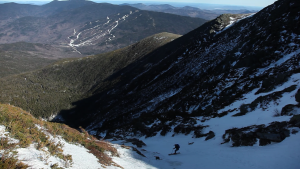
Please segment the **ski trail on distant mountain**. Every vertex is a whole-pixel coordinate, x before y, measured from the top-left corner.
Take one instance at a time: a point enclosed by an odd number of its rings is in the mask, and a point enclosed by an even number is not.
[[[70,41],[68,45],[76,52],[80,54],[82,53],[76,49],[79,47],[93,45],[99,40],[102,38],[105,38],[105,36],[108,36],[106,41],[104,42],[110,41],[114,38],[117,37],[111,33],[115,28],[116,28],[123,22],[133,14],[139,12],[138,10],[134,11],[129,11],[129,14],[126,14],[123,16],[114,20],[112,17],[106,17],[107,21],[104,23],[99,24],[98,22],[101,22],[98,20],[93,22],[89,22],[89,23],[84,25],[85,29],[84,27],[82,31],[78,31],[76,32],[75,28],[72,36],[67,37]],[[116,14],[117,17],[120,14]]]

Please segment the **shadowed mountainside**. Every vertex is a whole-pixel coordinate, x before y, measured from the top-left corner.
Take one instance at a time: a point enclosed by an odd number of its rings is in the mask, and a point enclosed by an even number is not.
[[[39,117],[49,118],[54,115],[54,116],[61,110],[71,108],[71,103],[84,98],[90,95],[90,90],[95,86],[100,85],[103,89],[108,88],[118,81],[106,82],[105,79],[117,71],[125,67],[135,61],[143,57],[154,50],[167,43],[179,37],[178,35],[167,33],[160,33],[144,39],[136,44],[111,52],[77,59],[65,59],[40,70],[4,78],[0,79],[1,83],[0,92],[1,90],[0,98],[1,102],[4,102],[19,106],[31,112],[34,116]]]

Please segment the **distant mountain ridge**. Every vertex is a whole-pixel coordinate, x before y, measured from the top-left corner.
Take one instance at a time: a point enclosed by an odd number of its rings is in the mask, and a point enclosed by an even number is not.
[[[184,34],[207,22],[203,19],[186,17],[163,13],[139,10],[135,8],[127,6],[121,6],[104,3],[96,3],[89,1],[53,1],[42,6],[28,5],[23,5],[12,3],[0,5],[0,21],[0,43],[13,43],[23,41],[33,43],[42,43],[59,45],[72,48],[77,52],[84,55],[88,55],[106,52],[121,48],[137,42],[142,39],[151,35],[162,32],[168,32],[178,34]]]
[[[130,6],[143,10],[157,11],[167,13],[175,14],[183,16],[188,16],[192,17],[201,18],[208,20],[211,20],[217,18],[219,15],[227,13],[234,14],[240,14],[253,13],[258,12],[253,10],[252,11],[244,9],[234,10],[219,9],[215,9],[207,10],[201,9],[197,7],[186,6],[182,7],[175,7],[168,4],[154,5],[147,5],[140,3],[134,4],[130,4],[126,3],[121,5],[126,5]]]

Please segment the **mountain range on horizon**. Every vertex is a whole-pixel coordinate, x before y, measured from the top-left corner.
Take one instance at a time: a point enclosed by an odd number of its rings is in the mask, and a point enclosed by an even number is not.
[[[231,14],[242,14],[251,13],[255,13],[259,10],[248,9],[244,7],[236,8],[233,9],[223,8],[209,9],[211,10],[205,9],[201,9],[201,7],[197,7],[192,5],[190,6],[187,5],[182,7],[175,7],[171,5],[167,4],[148,5],[141,3],[130,4],[129,3],[125,3],[120,5],[126,5],[138,8],[138,9],[145,10],[156,11],[161,12],[174,14],[178,15],[194,17],[206,19],[207,20],[211,20],[222,14],[230,13]]]
[[[164,1],[159,2],[157,1],[143,1],[142,3],[146,5],[159,5],[168,4],[177,7],[191,6],[196,7],[201,9],[210,10],[220,9],[227,10],[238,10],[242,9],[253,10],[260,10],[264,7],[263,6],[259,7],[251,6],[241,6],[235,5],[217,4],[203,3],[183,2],[172,2],[168,1],[164,2]],[[47,3],[52,2],[50,0],[48,1],[14,1],[12,2],[23,4],[25,3],[30,4],[39,5],[43,5]],[[135,1],[119,1],[113,0],[115,1],[111,1],[107,2],[110,3],[120,5],[126,3],[131,4],[135,4],[139,2]],[[13,1],[11,1],[0,1],[0,3],[9,3]],[[100,1],[96,0],[92,2],[101,3],[102,3],[106,1]]]
[[[121,6],[104,3],[96,3],[89,1],[52,1],[52,2],[42,6],[9,3],[0,5],[0,23],[1,27],[0,32],[0,43],[13,43],[21,41],[32,43],[38,43],[54,45],[67,48],[71,48],[79,54],[86,55],[96,54],[110,51],[127,46],[155,33],[168,32],[178,34],[184,34],[203,24],[206,20],[198,18],[192,18],[188,17],[142,10],[127,6]]]

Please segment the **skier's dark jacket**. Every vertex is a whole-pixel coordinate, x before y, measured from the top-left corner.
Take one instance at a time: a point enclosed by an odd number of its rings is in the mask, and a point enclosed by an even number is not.
[[[175,144],[175,148],[178,149],[180,148],[179,144]]]

